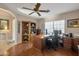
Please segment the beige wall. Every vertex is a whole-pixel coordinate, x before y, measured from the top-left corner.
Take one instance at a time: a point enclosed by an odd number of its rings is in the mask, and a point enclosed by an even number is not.
[[[75,11],[68,12],[57,15],[54,16],[50,18],[49,17],[49,21],[56,20],[65,20],[66,21],[65,24],[65,32],[68,33],[74,33],[74,35],[79,35],[79,28],[67,28],[67,20],[72,19],[79,18],[79,10],[75,10]],[[46,19],[46,21],[47,21],[47,20]]]
[[[67,28],[67,20],[72,19],[79,18],[79,10],[75,10],[75,11],[68,12],[57,15],[55,15],[52,17],[46,18],[42,18],[37,20],[38,24],[37,22],[38,28],[40,28],[44,33],[45,24],[43,24],[47,21],[60,20],[65,20],[65,33],[73,33],[75,35],[79,35],[79,28]]]
[[[43,18],[41,18],[37,20],[37,28],[41,29],[41,32],[44,33],[45,25],[45,19]]]
[[[22,15],[16,15],[16,18],[17,18],[17,23],[19,22],[21,23],[21,21],[32,21],[32,22],[36,22],[37,25],[37,28],[40,28],[42,30],[42,32],[44,32],[44,28],[45,28],[45,26],[44,23],[45,21],[52,21],[52,20],[66,20],[67,21],[68,19],[79,18],[79,10],[76,10],[76,11],[66,12],[66,13],[63,13],[58,15],[54,15],[51,17],[45,19],[44,18],[43,19],[42,18],[41,19],[39,18],[39,19],[35,19],[31,17],[27,17]],[[75,34],[79,34],[79,28],[67,28],[67,23],[65,23],[66,25],[65,32],[68,33],[71,32]],[[7,18],[7,19],[10,19],[10,21],[12,21],[12,16],[7,13],[0,12],[0,18]],[[16,37],[19,38],[18,40],[18,42],[21,41],[21,38],[19,37],[19,35]],[[12,32],[9,32],[9,35],[11,35]],[[12,23],[10,22],[10,26]],[[16,34],[18,34],[18,32]],[[18,29],[15,29],[18,30]],[[12,30],[9,30],[12,31]],[[11,36],[8,36],[11,37]],[[4,16],[4,15],[6,15]],[[17,25],[17,24],[16,24]],[[17,27],[17,26],[16,26]],[[11,28],[11,27],[10,27]],[[21,28],[21,27],[20,27]]]
[[[4,54],[4,50],[5,52],[7,48],[8,49],[10,47],[7,47],[11,45],[8,45],[8,41],[11,40],[15,39],[14,40],[18,43],[21,43],[22,40],[21,37],[22,32],[20,31],[20,33],[18,33],[18,23],[19,21],[21,26],[21,21],[29,21],[37,23],[36,19],[34,18],[24,16],[20,15],[16,15],[15,13],[16,17],[16,18],[12,15],[9,13],[2,10],[0,10],[0,19],[8,19],[9,21],[9,28],[8,32],[4,31],[0,31],[0,53],[2,50],[2,54],[1,52],[0,55],[3,55]],[[20,25],[20,30],[22,29]],[[4,47],[2,46],[4,43]],[[14,20],[15,20],[15,21],[14,22]]]
[[[74,33],[74,35],[79,35],[79,28],[67,28],[67,20],[72,19],[79,18],[79,10],[75,10],[77,11],[74,11],[62,14],[63,15],[60,15],[59,19],[63,19],[66,20],[65,26],[66,24],[65,28],[66,26],[65,31],[67,33]]]
[[[12,23],[13,19],[14,19],[12,15],[5,11],[1,9],[0,10],[0,19],[5,19],[9,20],[9,30],[8,31],[4,30],[6,31],[0,31],[0,37],[2,32],[3,33],[6,34],[7,39],[6,37],[5,39],[7,40],[8,39],[12,39]],[[0,39],[3,40],[4,40],[4,39]]]
[[[6,54],[6,50],[12,46],[9,45],[8,44],[12,39],[12,31],[13,33],[12,26],[12,21],[14,20],[14,16],[11,14],[10,13],[10,12],[4,9],[1,9],[0,7],[0,19],[5,19],[9,20],[9,30],[3,30],[5,31],[0,30],[0,55],[5,55]],[[3,45],[4,45],[4,46],[3,47]]]

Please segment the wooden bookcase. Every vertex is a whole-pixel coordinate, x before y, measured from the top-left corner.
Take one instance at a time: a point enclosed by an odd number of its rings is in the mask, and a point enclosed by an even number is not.
[[[35,32],[36,30],[36,23],[32,22],[30,22],[22,21],[22,42],[31,41],[31,36],[37,32]]]

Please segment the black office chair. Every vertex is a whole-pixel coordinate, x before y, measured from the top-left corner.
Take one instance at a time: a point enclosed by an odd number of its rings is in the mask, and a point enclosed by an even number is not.
[[[52,38],[50,37],[46,37],[45,40],[45,44],[46,48],[51,49],[52,47],[52,40],[51,42]]]
[[[59,44],[59,40],[60,38],[58,34],[58,30],[54,30],[54,35],[52,39],[52,46],[54,49],[58,48]]]
[[[52,42],[52,46],[54,49],[58,48],[58,41],[59,37],[55,36],[53,36]]]
[[[60,37],[58,35],[58,31],[56,30],[54,30],[54,35],[50,36],[45,38],[45,43],[47,44],[45,44],[48,49],[52,49],[52,48],[56,50],[56,48],[58,48],[59,43],[59,39]]]

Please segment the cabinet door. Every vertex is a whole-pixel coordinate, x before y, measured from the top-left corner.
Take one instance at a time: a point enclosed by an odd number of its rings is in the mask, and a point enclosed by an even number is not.
[[[64,39],[64,47],[67,48],[71,48],[71,40],[69,39]]]
[[[24,22],[23,20],[22,25],[22,41],[29,41],[29,22]]]
[[[74,39],[74,44],[75,46],[79,45],[79,39]]]

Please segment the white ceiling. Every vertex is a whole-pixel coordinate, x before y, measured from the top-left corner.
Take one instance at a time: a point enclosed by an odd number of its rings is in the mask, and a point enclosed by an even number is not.
[[[79,9],[79,3],[42,3],[40,9],[49,9],[51,11],[48,13],[41,13],[42,16],[40,17],[44,17],[53,16],[54,15],[63,13],[75,10]],[[17,14],[19,14],[23,15],[28,14],[29,10],[22,10],[24,11],[20,10],[23,12],[18,11],[18,8],[26,7],[29,8],[33,8],[35,4],[36,3],[4,3],[3,5],[9,8],[9,9]],[[39,17],[35,14],[32,14],[34,15],[30,15],[32,16]],[[21,13],[24,12],[26,14]],[[30,12],[32,12],[31,10]],[[0,5],[1,5],[1,4],[0,3]]]

